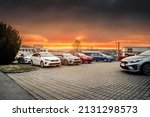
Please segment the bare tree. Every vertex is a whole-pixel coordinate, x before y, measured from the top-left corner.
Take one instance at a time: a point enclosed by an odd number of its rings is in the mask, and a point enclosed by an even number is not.
[[[75,39],[75,42],[74,40],[73,45],[74,51],[78,52],[80,49],[81,45],[81,41],[79,39]]]

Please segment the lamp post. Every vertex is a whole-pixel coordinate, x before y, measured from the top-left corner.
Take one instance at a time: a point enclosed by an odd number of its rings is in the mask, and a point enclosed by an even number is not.
[[[119,62],[120,58],[120,42],[117,42],[117,59]]]

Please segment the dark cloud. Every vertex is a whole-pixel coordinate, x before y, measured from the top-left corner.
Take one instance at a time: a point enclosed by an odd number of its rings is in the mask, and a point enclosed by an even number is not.
[[[0,8],[1,14],[8,14],[13,17],[13,15],[25,15],[27,14],[32,15],[37,13],[41,13],[41,15],[47,13],[47,15],[53,15],[58,13],[61,14],[67,14],[71,17],[80,17],[81,19],[84,18],[91,18],[91,14],[94,17],[99,18],[97,17],[103,16],[108,17],[114,19],[120,18],[124,18],[128,17],[134,19],[141,20],[145,19],[150,18],[150,1],[148,0],[1,0],[0,3]]]
[[[0,5],[2,9],[6,7],[8,8],[8,10],[12,8],[18,8],[16,7],[22,8],[20,7],[27,8],[27,9],[30,8],[37,10],[39,10],[46,9],[52,7],[58,9],[66,9],[70,10],[71,9],[76,8],[82,11],[83,9],[86,10],[88,11],[86,12],[101,13],[116,14],[128,13],[145,14],[149,15],[150,9],[149,4],[150,6],[150,1],[148,0],[1,0],[0,3],[1,3]]]
[[[98,39],[103,36],[100,32],[103,29],[107,31],[103,32],[104,36],[107,36],[107,33],[113,33],[112,36],[117,34],[121,37],[122,30],[126,34],[130,32],[135,32],[139,33],[138,29],[143,31],[148,32],[150,28],[150,1],[148,0],[0,0],[0,16],[1,20],[3,20],[7,22],[11,22],[12,24],[21,25],[23,30],[26,32],[34,32],[41,33],[39,32],[45,33],[52,32],[52,34],[59,34],[55,32],[59,32],[62,33],[62,31],[71,32],[76,32],[76,30],[91,30],[84,32],[93,33],[90,35],[98,35]],[[46,30],[43,30],[38,28],[42,28]],[[34,30],[38,29],[40,30]]]

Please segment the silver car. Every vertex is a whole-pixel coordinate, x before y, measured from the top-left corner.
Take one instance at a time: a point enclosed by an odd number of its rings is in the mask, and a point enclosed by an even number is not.
[[[128,71],[135,72],[141,72],[145,74],[146,75],[150,75],[150,50],[148,50],[136,56],[133,56],[125,58],[121,60],[120,67]]]
[[[61,63],[64,65],[72,65],[77,64],[75,65],[81,64],[81,59],[78,57],[71,55],[73,54],[67,53],[60,53],[62,54],[58,53],[60,54],[55,54],[55,56],[59,57],[61,59]]]
[[[19,62],[17,63],[24,64],[29,64],[31,62],[31,58],[32,54],[28,54],[30,53],[26,54],[18,54],[15,59]]]

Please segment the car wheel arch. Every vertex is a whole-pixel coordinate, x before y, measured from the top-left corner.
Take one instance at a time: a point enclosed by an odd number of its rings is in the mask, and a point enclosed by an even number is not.
[[[64,65],[68,65],[68,60],[66,59],[64,59],[63,62]]]
[[[150,62],[146,62],[142,64],[140,68],[140,72],[143,72],[143,66],[147,64],[149,64],[150,66]]]
[[[42,67],[44,67],[44,61],[42,59],[40,62],[40,65]],[[43,66],[41,64],[42,62],[43,64]]]
[[[32,59],[31,61],[31,65],[34,65],[34,63]]]

